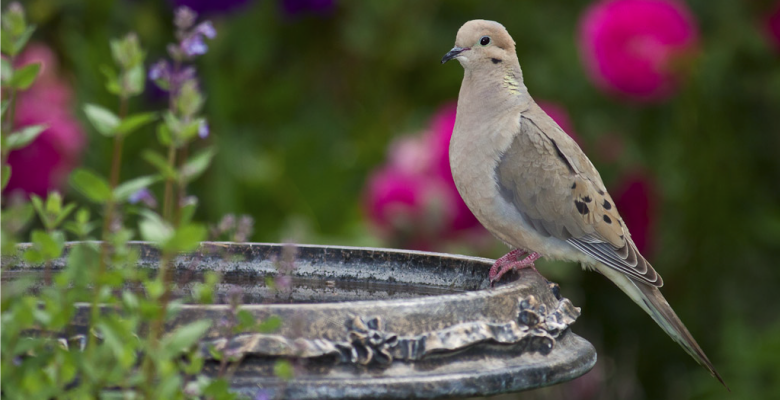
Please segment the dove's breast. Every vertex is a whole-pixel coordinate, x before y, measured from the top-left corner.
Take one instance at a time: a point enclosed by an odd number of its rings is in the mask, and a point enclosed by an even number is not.
[[[459,111],[450,145],[450,163],[455,184],[461,196],[474,215],[492,234],[511,247],[533,251],[552,258],[588,262],[581,253],[566,242],[550,236],[542,236],[526,221],[514,205],[500,194],[495,172],[497,164],[512,142],[515,135],[519,132],[520,112],[506,114],[518,116],[510,119],[482,118],[464,123]]]

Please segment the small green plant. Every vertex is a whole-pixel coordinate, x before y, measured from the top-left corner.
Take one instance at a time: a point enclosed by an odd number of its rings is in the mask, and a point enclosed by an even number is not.
[[[186,196],[186,185],[206,171],[215,152],[211,147],[186,157],[191,143],[209,135],[207,120],[200,114],[204,102],[194,67],[185,64],[206,51],[205,38],[213,38],[216,32],[208,21],[195,25],[197,15],[183,7],[175,15],[178,42],[168,47],[172,61],[157,62],[148,76],[170,94],[169,109],[159,112],[131,113],[128,99],[143,93],[147,75],[144,63],[146,54],[134,33],[109,42],[115,66],[101,66],[108,91],[119,98],[117,111],[93,103],[82,108],[93,129],[113,142],[112,162],[108,177],[87,169],[75,169],[68,182],[87,201],[102,209],[102,221],[95,220],[88,207],[64,202],[59,192],[4,206],[2,230],[3,255],[16,255],[20,251],[25,262],[43,266],[44,285],[30,276],[17,279],[2,287],[2,392],[4,397],[25,399],[78,398],[177,399],[182,398],[234,399],[236,395],[228,391],[229,365],[237,360],[228,354],[215,354],[220,363],[220,375],[210,378],[201,373],[205,359],[196,345],[212,324],[208,320],[195,321],[166,333],[164,323],[176,315],[180,300],[173,300],[170,267],[176,254],[194,250],[207,235],[207,226],[192,220],[198,200]],[[14,69],[14,62],[35,29],[26,24],[23,7],[13,2],[2,15],[2,92],[9,95],[2,101],[2,181],[4,187],[12,171],[7,164],[7,153],[31,143],[46,127],[29,126],[14,130],[13,123],[15,95],[32,85],[41,65],[33,64]],[[158,171],[153,175],[121,179],[123,141],[128,135],[141,134],[142,127],[157,122],[157,140],[167,151],[166,157],[149,148],[143,155]],[[249,331],[271,331],[279,325],[278,319],[257,322],[234,301],[231,306],[229,335]],[[137,267],[138,251],[127,243],[138,236],[161,249],[159,272],[154,276]],[[211,303],[219,275],[212,273],[196,286],[192,301]],[[162,183],[164,195],[161,214],[139,200],[152,198],[150,188]],[[18,248],[16,240],[36,214],[43,228],[31,231],[28,245]],[[70,331],[75,317],[87,317],[88,331],[78,334]],[[140,218],[137,229],[127,225],[126,213],[137,213]],[[65,267],[54,272],[52,263],[67,254]],[[280,372],[289,376],[289,364],[279,364]],[[66,247],[68,236],[81,241]],[[142,287],[142,291],[127,289],[131,286]]]

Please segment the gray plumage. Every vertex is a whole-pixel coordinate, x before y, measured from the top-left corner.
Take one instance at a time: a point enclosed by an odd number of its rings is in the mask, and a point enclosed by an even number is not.
[[[459,97],[456,121],[450,147],[450,160],[454,179],[461,196],[478,219],[490,232],[511,247],[529,250],[550,258],[575,261],[604,274],[636,302],[676,341],[695,359],[723,382],[706,356],[658,290],[663,284],[661,277],[637,250],[625,225],[595,168],[579,147],[534,101],[528,93],[516,55],[514,42],[502,25],[492,21],[476,20],[468,22],[459,30],[454,47],[441,62],[456,58],[465,69]]]

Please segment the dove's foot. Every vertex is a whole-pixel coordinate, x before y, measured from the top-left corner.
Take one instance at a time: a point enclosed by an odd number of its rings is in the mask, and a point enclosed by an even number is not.
[[[499,270],[503,271],[506,266],[510,264],[518,262],[520,257],[528,253],[526,250],[519,249],[515,249],[496,260],[489,272],[489,278],[491,282],[492,282],[500,278],[506,271],[499,274]]]
[[[490,285],[493,286],[496,282],[500,280],[503,275],[511,270],[518,270],[526,268],[532,268],[535,272],[536,270],[534,262],[542,256],[535,252],[531,253],[522,260],[518,260],[519,257],[527,253],[527,251],[519,249],[517,249],[498,259],[491,268],[489,275]]]

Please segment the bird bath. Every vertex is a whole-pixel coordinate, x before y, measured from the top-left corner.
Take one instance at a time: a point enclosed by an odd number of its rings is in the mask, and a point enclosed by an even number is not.
[[[212,320],[212,326],[201,346],[227,350],[244,356],[230,379],[233,390],[251,396],[260,388],[268,390],[271,397],[300,399],[417,398],[466,397],[527,390],[567,381],[586,373],[597,361],[593,346],[569,330],[580,311],[560,295],[556,284],[551,283],[529,268],[503,280],[508,283],[488,289],[487,272],[493,260],[444,254],[386,249],[304,245],[296,245],[295,268],[289,272],[289,285],[283,290],[268,285],[266,278],[275,276],[284,245],[270,244],[205,242],[196,252],[175,258],[174,279],[178,294],[186,293],[205,271],[219,271],[223,278],[217,289],[218,304],[207,305],[185,304],[167,329],[198,319]],[[224,300],[239,292],[242,306],[260,321],[278,315],[282,324],[276,332],[226,335],[220,323],[230,311]],[[3,271],[4,282],[29,273],[42,274],[42,269],[5,257],[3,265],[17,265]],[[157,269],[160,253],[148,244],[136,242],[142,268]],[[273,374],[274,364],[282,357],[294,365],[294,377],[286,382]],[[87,326],[86,306],[74,321],[76,331]],[[220,364],[213,360],[206,362],[206,370],[215,374]],[[67,254],[53,264],[54,269],[63,268]]]

